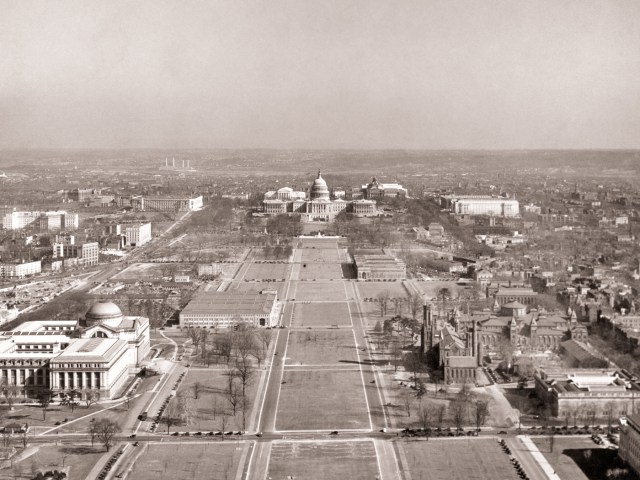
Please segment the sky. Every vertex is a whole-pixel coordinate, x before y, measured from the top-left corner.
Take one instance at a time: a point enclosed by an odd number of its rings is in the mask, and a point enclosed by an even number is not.
[[[166,148],[543,149],[640,148],[640,2],[636,0],[418,0],[328,0],[130,1],[0,0],[0,149],[37,148]]]

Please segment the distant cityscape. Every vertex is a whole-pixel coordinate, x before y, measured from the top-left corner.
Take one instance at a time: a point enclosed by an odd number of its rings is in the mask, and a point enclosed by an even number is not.
[[[336,456],[342,469],[360,461],[369,478],[406,478],[442,461],[433,451],[423,458],[419,452],[427,438],[467,455],[481,455],[484,472],[494,469],[498,478],[552,478],[557,449],[578,449],[606,456],[607,468],[633,475],[640,466],[640,422],[635,399],[640,390],[638,287],[640,248],[638,175],[618,172],[602,175],[589,154],[550,152],[569,157],[563,171],[527,160],[527,175],[512,175],[513,161],[449,153],[460,160],[455,168],[438,164],[443,153],[423,152],[429,160],[423,174],[406,166],[348,171],[323,165],[327,152],[303,154],[309,170],[237,172],[275,152],[225,152],[241,161],[232,173],[210,167],[203,158],[105,162],[101,170],[76,167],[76,156],[41,175],[37,154],[30,166],[4,160],[2,228],[0,234],[0,386],[4,443],[2,476],[12,462],[24,466],[21,454],[30,444],[44,448],[59,437],[90,450],[91,463],[75,455],[71,470],[55,462],[56,469],[87,478],[149,478],[144,472],[161,470],[156,456],[139,452],[160,450],[170,441],[188,456],[211,448],[211,460],[231,477],[263,479],[277,471],[277,478],[304,478],[314,454],[324,462]],[[316,445],[315,454],[298,451],[305,445]],[[226,455],[232,443],[243,454]]]

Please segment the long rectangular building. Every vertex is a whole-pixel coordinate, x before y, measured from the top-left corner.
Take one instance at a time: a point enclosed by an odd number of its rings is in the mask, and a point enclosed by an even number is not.
[[[358,280],[401,280],[406,279],[406,266],[404,262],[388,255],[354,255],[354,258]]]
[[[509,217],[519,217],[519,203],[517,200],[498,196],[470,196],[461,195],[457,196],[451,195],[441,196],[441,206],[449,209],[452,213],[460,215],[483,215]]]
[[[211,328],[218,327],[230,327],[240,324],[247,324],[253,326],[273,327],[277,325],[279,314],[279,307],[276,293],[266,293],[232,291],[228,292],[204,292],[197,294],[182,311],[179,315],[179,322],[181,327],[207,327]]]
[[[190,198],[191,197],[179,198],[161,198],[151,197],[135,196],[130,199],[131,206],[136,210],[149,211],[172,211],[176,212],[183,211],[197,211],[203,209],[203,200],[202,196]]]

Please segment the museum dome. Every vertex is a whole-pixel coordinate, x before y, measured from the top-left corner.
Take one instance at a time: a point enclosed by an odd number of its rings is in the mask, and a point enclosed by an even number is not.
[[[120,309],[116,304],[106,301],[101,301],[94,304],[87,312],[85,317],[88,325],[100,323],[109,323],[115,321],[119,322],[123,317],[122,311]]]
[[[330,196],[329,190],[326,181],[321,177],[321,173],[322,172],[318,171],[318,175],[311,186],[310,197],[311,200],[320,199],[324,199],[322,198],[329,200]]]

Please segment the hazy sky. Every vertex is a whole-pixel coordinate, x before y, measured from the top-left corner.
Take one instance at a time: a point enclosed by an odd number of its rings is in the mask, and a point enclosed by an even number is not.
[[[640,1],[488,0],[352,1],[348,0],[182,1],[56,1],[0,0],[0,148],[42,147],[287,148],[640,148]]]

